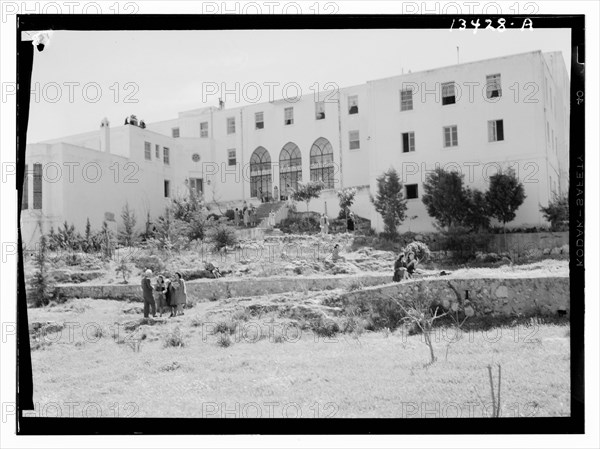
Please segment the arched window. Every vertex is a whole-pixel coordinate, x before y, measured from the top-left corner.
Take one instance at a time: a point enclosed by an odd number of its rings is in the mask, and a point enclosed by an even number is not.
[[[301,153],[297,145],[289,141],[281,150],[279,159],[280,171],[280,185],[281,199],[286,200],[291,193],[298,188],[298,183],[302,181]]]
[[[271,158],[269,152],[263,147],[258,147],[253,153],[250,159],[250,189],[251,197],[268,200],[271,196],[272,182]]]
[[[322,181],[326,188],[330,189],[334,188],[334,176],[333,149],[331,143],[325,138],[321,137],[314,142],[310,151],[310,177],[311,181]]]

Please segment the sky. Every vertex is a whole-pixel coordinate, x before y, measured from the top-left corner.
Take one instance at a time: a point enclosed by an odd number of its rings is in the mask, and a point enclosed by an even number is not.
[[[358,30],[143,31],[93,32],[55,31],[43,52],[35,51],[28,139],[30,143],[96,130],[103,117],[108,117],[112,127],[122,125],[126,116],[134,114],[148,123],[176,118],[179,112],[209,106],[216,106],[224,88],[231,92],[224,98],[227,108],[268,101],[271,95],[276,99],[295,95],[298,85],[302,94],[309,94],[315,90],[329,90],[332,85],[347,87],[382,78],[457,64],[457,45],[462,63],[533,51],[561,51],[570,74],[570,29],[507,30],[502,32],[480,29],[475,33],[471,30]]]

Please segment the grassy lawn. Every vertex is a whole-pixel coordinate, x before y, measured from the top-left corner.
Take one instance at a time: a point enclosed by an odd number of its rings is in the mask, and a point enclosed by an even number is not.
[[[114,323],[140,320],[139,304],[100,300],[80,299],[50,308],[29,310],[29,321],[75,322],[71,338],[68,329],[42,337],[41,343],[32,342],[34,401],[41,416],[55,416],[58,412],[47,404],[57,403],[62,416],[82,416],[84,408],[90,416],[187,417],[461,417],[491,415],[491,399],[487,364],[494,365],[494,382],[498,383],[496,363],[502,366],[501,399],[502,416],[568,416],[570,412],[569,327],[544,324],[531,327],[499,328],[486,332],[472,332],[451,345],[446,359],[446,337],[435,343],[437,362],[427,367],[429,352],[420,335],[409,336],[401,330],[337,335],[331,338],[317,337],[312,331],[284,326],[285,322],[266,315],[239,322],[227,348],[217,344],[224,336],[212,333],[224,303],[198,303],[182,317],[162,319],[152,326],[141,326],[132,336],[120,326],[116,340],[111,334],[118,329]],[[181,335],[184,346],[164,346],[167,335]],[[143,337],[138,351],[128,342]],[[100,339],[94,332],[99,326],[105,331]],[[78,404],[69,410],[70,401]]]

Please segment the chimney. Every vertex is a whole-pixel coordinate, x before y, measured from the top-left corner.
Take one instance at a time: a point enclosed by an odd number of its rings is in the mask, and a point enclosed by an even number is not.
[[[109,122],[106,117],[101,120],[100,139],[100,151],[107,153],[110,153],[110,133]]]

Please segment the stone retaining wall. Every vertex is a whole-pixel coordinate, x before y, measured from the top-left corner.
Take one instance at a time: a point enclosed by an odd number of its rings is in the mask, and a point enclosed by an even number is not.
[[[469,303],[475,312],[475,316],[534,316],[555,315],[560,312],[568,314],[570,310],[570,279],[566,277],[531,277],[525,278],[490,279],[441,279],[417,280],[371,287],[341,294],[336,305],[345,309],[360,306],[372,307],[373,303],[379,301],[392,301],[390,297],[400,300],[412,298],[422,292],[427,298],[443,302],[446,298],[451,304],[458,301],[457,292],[461,297],[461,301],[464,305],[468,290]]]
[[[392,277],[388,274],[367,274],[357,275],[344,275],[325,277],[310,276],[302,277],[286,277],[219,279],[203,279],[186,282],[189,299],[193,301],[201,301],[246,296],[256,296],[296,291],[320,291],[346,287],[355,282],[359,282],[364,286],[380,285],[389,282]],[[57,285],[57,291],[61,298],[86,298],[142,301],[141,286],[137,285],[111,284],[107,285]]]

